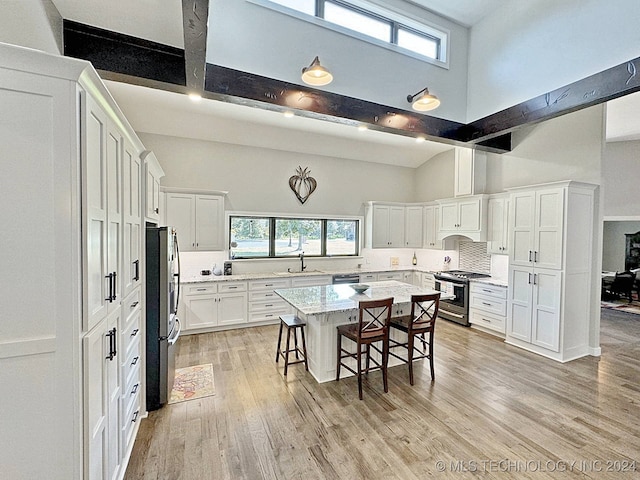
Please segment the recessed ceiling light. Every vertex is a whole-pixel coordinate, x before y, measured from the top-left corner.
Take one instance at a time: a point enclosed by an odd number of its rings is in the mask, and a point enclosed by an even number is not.
[[[416,143],[421,143],[425,141],[426,139],[423,137],[416,137]]]
[[[286,111],[283,113],[284,117],[289,118],[290,118],[294,117],[294,113],[290,111]]]
[[[196,93],[191,93],[187,96],[194,102],[198,102],[201,101],[202,98],[201,95],[200,95]]]
[[[357,127],[359,131],[364,131],[368,130],[368,127],[365,125],[358,125],[358,127]]]

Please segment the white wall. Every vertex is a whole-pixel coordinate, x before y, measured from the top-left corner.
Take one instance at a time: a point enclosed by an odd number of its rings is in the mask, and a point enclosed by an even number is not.
[[[640,56],[640,30],[637,25],[640,14],[640,3],[635,0],[529,0],[525,1],[506,1],[501,9],[486,17],[471,29],[469,43],[468,106],[468,120],[472,121],[496,112]]]
[[[416,191],[416,196],[415,201],[422,202],[454,197],[455,152],[453,148],[450,151],[444,152],[435,156],[417,168],[415,173]]]
[[[61,54],[63,49],[62,38],[62,18],[51,0],[1,0],[0,5],[0,42],[23,46],[55,54]]]
[[[405,2],[391,0],[384,2],[397,9],[401,8],[413,17],[437,23],[450,30],[451,56],[448,70],[324,28],[246,1],[213,0],[210,9],[207,57],[208,62],[302,85],[300,77],[302,67],[307,66],[317,54],[322,62],[334,75],[334,82],[320,89],[407,110],[411,108],[405,97],[427,87],[444,101],[434,116],[463,122],[466,117],[466,96],[468,33],[467,29]]]
[[[364,215],[363,203],[370,200],[409,202],[414,198],[414,169],[401,167],[267,149],[150,134],[140,133],[140,137],[147,148],[154,151],[166,175],[161,181],[163,186],[228,191],[225,209],[237,211],[257,211],[277,213]],[[316,190],[302,206],[289,187],[288,180],[295,172],[298,166],[309,168],[318,185]]]
[[[611,142],[606,144],[604,153],[603,168],[604,214],[606,219],[616,219],[614,217],[640,220],[640,141],[630,141],[628,142]]]

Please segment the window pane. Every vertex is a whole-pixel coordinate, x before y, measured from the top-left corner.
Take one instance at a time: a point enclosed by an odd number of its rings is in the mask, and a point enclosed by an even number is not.
[[[357,255],[357,221],[353,220],[327,220],[327,241],[326,252],[328,256],[333,255]]]
[[[315,0],[271,0],[274,2],[281,5],[303,13],[310,15],[315,16]]]
[[[378,39],[389,43],[391,39],[391,24],[375,18],[333,3],[325,2],[325,10],[324,19],[330,22]]]
[[[425,36],[416,33],[402,28],[398,29],[398,46],[402,47],[417,53],[434,59],[438,58],[438,40]]]
[[[275,236],[275,252],[276,256],[297,256],[304,251],[305,255],[321,255],[321,226],[322,222],[320,220],[300,219],[276,219]]]
[[[237,257],[241,258],[252,257],[269,257],[269,246],[270,232],[269,219],[265,218],[251,217],[231,217],[230,234],[231,245],[230,250],[232,258]],[[235,241],[236,247],[232,246]]]

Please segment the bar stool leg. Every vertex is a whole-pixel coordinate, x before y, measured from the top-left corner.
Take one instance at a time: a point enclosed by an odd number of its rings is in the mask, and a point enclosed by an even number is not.
[[[341,337],[342,337],[340,333],[338,331],[337,336],[337,354],[336,377],[336,381],[340,380],[341,358]]]
[[[289,359],[290,344],[290,340],[291,328],[287,328],[287,333],[286,350],[285,355],[286,353],[284,371],[284,376],[286,376],[287,375]]]
[[[301,333],[303,350],[304,362],[305,366],[305,370],[308,371],[307,351],[306,346],[304,330],[304,327],[301,327]]]
[[[280,355],[281,355],[281,340],[283,328],[283,321],[281,321],[280,324],[278,340],[277,347],[276,359],[276,363],[278,363]]]
[[[298,328],[294,326],[293,330],[294,340],[295,354],[296,360],[299,360],[299,356],[298,341],[297,332]]]
[[[357,351],[357,369],[358,383],[359,399],[361,400],[363,399],[362,384],[362,379],[361,358],[361,353],[362,353],[360,348],[358,348]]]
[[[414,335],[409,331],[408,338],[408,359],[409,373],[410,385],[414,385],[413,367],[413,363]]]

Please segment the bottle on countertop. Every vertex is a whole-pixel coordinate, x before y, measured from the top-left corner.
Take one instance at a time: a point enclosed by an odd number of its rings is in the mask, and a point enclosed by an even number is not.
[[[412,263],[413,265],[417,265],[417,258],[415,252],[414,252],[412,260]]]

